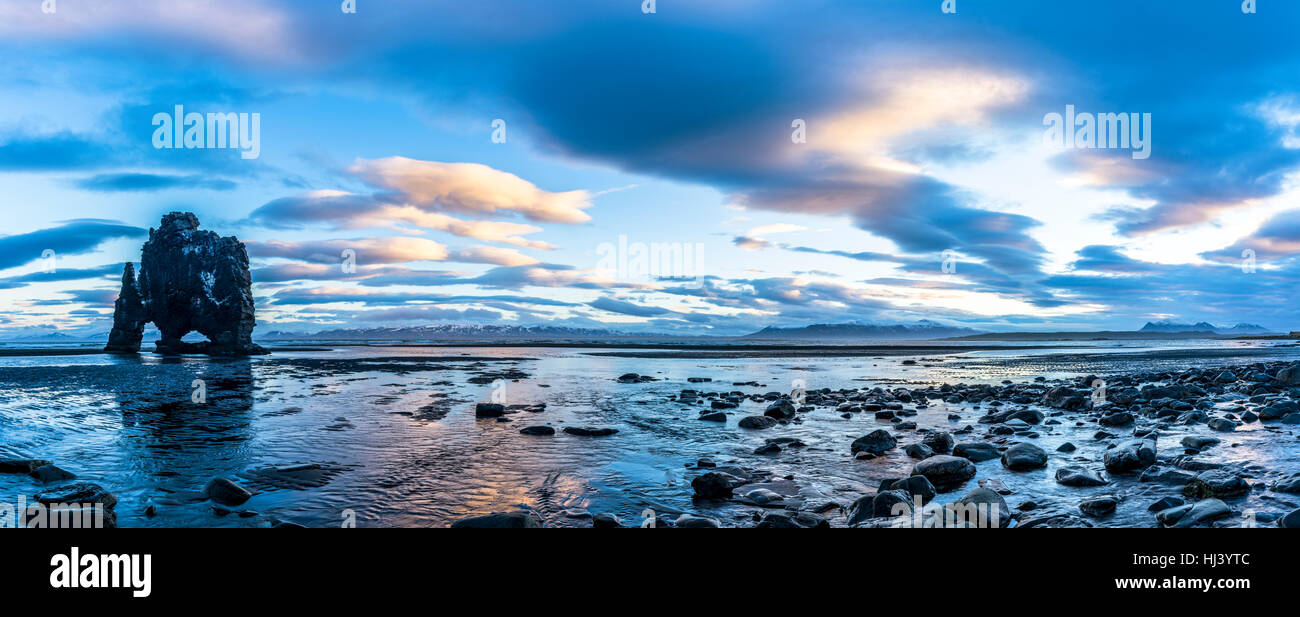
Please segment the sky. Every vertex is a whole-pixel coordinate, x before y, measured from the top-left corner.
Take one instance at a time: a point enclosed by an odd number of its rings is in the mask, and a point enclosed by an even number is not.
[[[1237,0],[1028,2],[988,0],[657,0],[496,1],[0,0],[0,337],[34,331],[107,333],[123,268],[167,211],[194,211],[204,228],[241,239],[250,253],[259,332],[388,327],[444,323],[546,325],[642,332],[730,335],[814,323],[908,323],[923,319],[983,330],[1133,330],[1147,321],[1255,323],[1277,331],[1300,330],[1300,45],[1300,3],[1260,0],[1251,14]],[[205,114],[257,114],[256,148],[161,147],[158,121],[179,107]],[[1101,114],[1124,114],[1132,142],[1099,144]],[[1053,116],[1075,121],[1052,133]]]

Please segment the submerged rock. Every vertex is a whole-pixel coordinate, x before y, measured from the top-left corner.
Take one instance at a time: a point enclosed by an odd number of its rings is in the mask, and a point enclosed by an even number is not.
[[[52,464],[46,464],[33,469],[28,475],[43,483],[48,483],[65,481],[75,479],[77,476],[73,473],[62,469]]]
[[[234,237],[222,237],[210,231],[200,231],[198,218],[190,212],[172,212],[163,217],[159,228],[150,230],[149,239],[143,246],[138,280],[130,263],[124,267],[121,290],[114,311],[114,324],[105,351],[135,353],[139,350],[145,324],[152,322],[161,333],[155,349],[163,354],[202,353],[217,355],[267,354],[265,349],[253,343],[251,338],[255,323],[248,255],[245,246]],[[180,339],[191,332],[199,332],[209,340],[202,343],[185,343]]]
[[[0,459],[0,473],[16,473],[29,474],[36,468],[51,464],[51,461],[36,459]]]
[[[227,478],[218,477],[211,480],[204,488],[204,495],[209,499],[221,505],[232,506],[242,505],[252,497],[252,493]]]
[[[768,416],[748,416],[738,421],[738,426],[741,428],[759,430],[767,429],[775,426],[778,422],[776,419]]]
[[[1055,478],[1058,483],[1065,486],[1080,487],[1089,487],[1106,485],[1110,482],[1098,473],[1087,469],[1081,466],[1072,466],[1060,467],[1055,474]]]

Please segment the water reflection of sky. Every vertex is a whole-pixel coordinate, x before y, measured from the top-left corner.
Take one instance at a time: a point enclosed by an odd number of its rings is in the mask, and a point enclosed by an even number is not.
[[[119,523],[124,526],[264,526],[274,517],[313,525],[335,525],[350,508],[363,526],[440,526],[460,517],[520,507],[534,509],[551,525],[589,525],[584,513],[613,512],[635,524],[646,507],[662,513],[694,512],[745,525],[756,507],[692,503],[688,463],[706,457],[792,475],[814,498],[845,503],[876,488],[880,478],[905,476],[912,462],[900,454],[873,461],[853,461],[847,446],[853,439],[883,425],[868,414],[845,420],[828,408],[809,413],[804,423],[754,433],[734,426],[741,416],[762,411],[762,403],[748,402],[724,425],[695,420],[699,409],[666,399],[684,388],[751,393],[788,392],[797,380],[809,389],[889,387],[896,383],[991,382],[1121,371],[1142,367],[1169,370],[1300,357],[1295,348],[1233,342],[1201,345],[1111,342],[1052,349],[928,354],[905,366],[906,356],[701,359],[603,356],[588,348],[343,348],[327,352],[287,352],[246,360],[103,356],[0,358],[0,457],[43,457],[119,495]],[[996,478],[1018,492],[1007,499],[1013,506],[1026,498],[1073,503],[1085,495],[1116,491],[1126,498],[1111,523],[1148,525],[1145,505],[1170,491],[1125,480],[1099,489],[1064,489],[1051,480],[1056,468],[1081,458],[1098,469],[1103,443],[1090,438],[1096,425],[1075,429],[1069,421],[1034,441],[1049,452],[1068,439],[1080,447],[1072,456],[1054,455],[1048,470],[1010,474],[995,461],[980,463],[978,479]],[[1251,462],[1262,476],[1300,468],[1292,428],[1262,429],[1257,424],[1230,435],[1214,460]],[[529,375],[506,384],[507,403],[547,403],[546,411],[513,414],[510,423],[474,419],[473,404],[491,399],[493,385],[468,383],[469,378],[509,367]],[[257,516],[218,516],[194,494],[213,476],[229,476],[260,490],[245,507]],[[330,470],[323,486],[296,488],[257,484],[264,469],[317,463]],[[936,404],[914,418],[922,428],[949,430],[973,423],[983,412],[963,405]],[[617,427],[619,434],[604,438],[523,436],[518,429],[533,424]],[[768,459],[750,453],[770,437],[796,437],[809,445]],[[35,493],[40,487],[24,476],[0,474],[0,496]],[[648,373],[661,381],[620,385],[614,378],[626,372]],[[207,403],[191,403],[193,380],[206,382]],[[1278,509],[1286,504],[1262,501],[1255,492],[1242,507]],[[1188,429],[1176,426],[1160,442],[1171,448]],[[447,411],[438,421],[420,415],[429,409]],[[158,506],[157,518],[142,516],[147,504]],[[710,383],[688,384],[687,377],[711,377]],[[899,447],[920,439],[903,432]],[[732,386],[752,380],[760,386]]]

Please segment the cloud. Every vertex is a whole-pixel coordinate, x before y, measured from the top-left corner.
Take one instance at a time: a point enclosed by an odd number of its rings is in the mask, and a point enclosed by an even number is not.
[[[493,321],[502,319],[504,315],[498,312],[484,309],[453,309],[430,307],[410,307],[403,308],[368,311],[357,313],[352,317],[358,321],[378,322],[401,321],[421,321],[426,322],[456,320],[485,321]]]
[[[504,213],[517,213],[532,221],[564,223],[584,223],[592,218],[582,210],[591,206],[589,193],[580,190],[557,193],[546,191],[513,174],[475,163],[450,163],[417,160],[403,157],[389,157],[375,160],[360,159],[348,170],[370,185],[395,192],[402,202],[433,212],[446,211],[480,215],[498,215]]]
[[[106,242],[123,238],[139,238],[147,235],[146,230],[116,221],[97,219],[77,219],[62,222],[59,226],[21,234],[0,236],[0,269],[16,267],[42,259],[44,250],[52,250],[58,256],[83,254],[92,252]]]
[[[1255,258],[1261,261],[1270,260],[1295,259],[1300,257],[1300,209],[1281,212],[1267,221],[1253,233],[1238,240],[1230,246],[1220,250],[1207,252],[1200,255],[1206,259],[1223,263],[1240,264],[1246,256],[1246,251],[1252,251]]]
[[[337,264],[340,268],[347,258],[351,258],[353,264],[389,264],[425,261],[444,261],[491,264],[505,266],[524,266],[541,263],[536,259],[522,254],[514,249],[480,246],[452,248],[425,238],[396,236],[340,240],[247,242],[250,256],[262,258],[284,258],[316,264]]]
[[[0,139],[0,171],[41,171],[90,168],[102,165],[105,160],[115,156],[111,148],[87,136],[77,135],[66,131],[47,135],[12,134]]]
[[[169,189],[201,189],[227,191],[236,188],[236,183],[222,178],[211,178],[201,175],[167,175],[148,173],[113,173],[111,174],[101,174],[76,181],[76,186],[82,189],[99,192],[151,192]]]
[[[180,3],[169,0],[118,0],[111,3],[89,2],[61,2],[54,13],[44,13],[39,2],[34,10],[30,5],[15,3],[0,4],[0,35],[10,41],[30,43],[35,42],[63,41],[119,47],[114,41],[147,39],[151,48],[158,49],[165,42],[167,48],[205,48],[219,51],[244,60],[295,62],[303,60],[305,51],[292,27],[292,17],[284,10],[248,0],[201,1]]]
[[[788,233],[807,230],[807,227],[799,225],[784,223],[757,226],[746,232],[747,236],[759,237],[772,234],[781,233]]]
[[[423,261],[446,261],[450,256],[446,246],[428,239],[405,237],[385,238],[358,238],[346,240],[327,240],[296,242],[282,241],[246,242],[251,257],[276,257],[318,264],[343,264],[345,251],[353,251],[356,263],[384,264]]]
[[[668,309],[660,307],[641,305],[612,298],[606,296],[591,302],[587,305],[602,310],[620,314],[641,317],[649,317],[667,314],[673,312]]]
[[[120,278],[123,271],[123,264],[108,264],[92,268],[57,268],[51,272],[40,271],[26,274],[8,277],[0,279],[0,288],[10,289],[25,286],[30,283],[57,282],[103,278]]]

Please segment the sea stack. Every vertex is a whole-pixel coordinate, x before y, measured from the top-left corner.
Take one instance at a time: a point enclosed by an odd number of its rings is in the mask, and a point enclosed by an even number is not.
[[[149,239],[143,247],[138,280],[130,262],[124,268],[121,291],[115,305],[114,323],[105,352],[138,353],[145,323],[153,322],[161,334],[155,351],[165,354],[198,353],[235,356],[268,353],[265,349],[251,341],[251,336],[255,323],[248,255],[245,246],[234,237],[223,237],[211,231],[200,231],[198,218],[190,212],[172,212],[163,217],[159,228],[150,230]],[[208,342],[184,343],[181,338],[194,330],[207,337]]]

